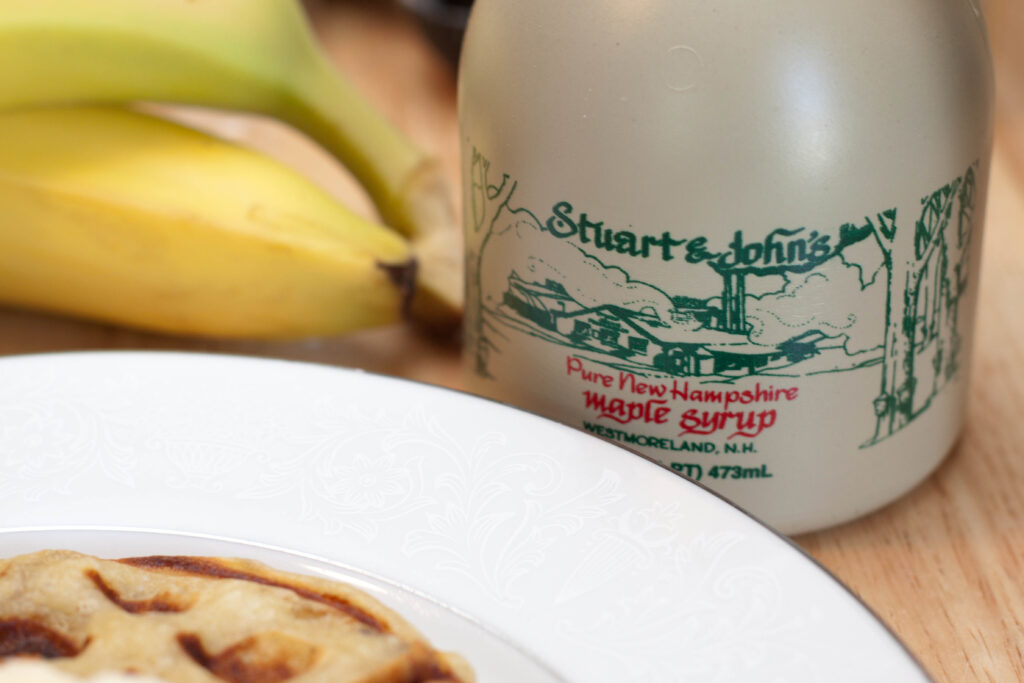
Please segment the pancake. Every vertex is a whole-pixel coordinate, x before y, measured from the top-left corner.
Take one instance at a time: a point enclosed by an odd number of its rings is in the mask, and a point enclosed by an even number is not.
[[[37,658],[64,672],[84,676],[113,671],[147,674],[176,683],[471,683],[474,677],[462,658],[436,651],[413,626],[374,598],[346,584],[319,578],[282,572],[250,560],[206,557],[157,556],[107,560],[69,551],[47,550],[0,561],[0,660]]]
[[[88,678],[83,678],[60,671],[44,660],[34,660],[22,658],[17,658],[0,662],[0,683],[167,683],[161,679],[137,674],[130,674],[118,672],[104,672]]]

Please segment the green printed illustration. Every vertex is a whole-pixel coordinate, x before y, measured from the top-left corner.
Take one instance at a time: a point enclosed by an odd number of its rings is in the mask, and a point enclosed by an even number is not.
[[[879,391],[871,406],[876,426],[862,447],[870,446],[899,431],[923,412],[959,370],[963,343],[960,328],[961,299],[968,287],[976,187],[976,166],[921,199],[920,215],[907,217],[891,207],[834,227],[777,227],[765,234],[763,225],[732,229],[727,236],[686,234],[686,226],[669,226],[659,234],[612,227],[566,200],[536,213],[515,203],[518,182],[505,174],[493,174],[488,160],[475,149],[469,162],[471,180],[466,209],[470,226],[466,264],[471,283],[467,308],[471,322],[466,339],[477,373],[490,377],[492,360],[521,334],[562,346],[588,361],[646,376],[685,377],[702,382],[732,383],[745,376],[794,377],[844,372],[873,372],[879,374]],[[635,274],[670,269],[673,277],[641,278]],[[685,283],[686,291],[666,291],[665,282]]]

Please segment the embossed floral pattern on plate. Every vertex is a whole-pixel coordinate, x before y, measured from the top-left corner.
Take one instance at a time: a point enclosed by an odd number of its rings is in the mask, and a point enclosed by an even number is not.
[[[32,356],[0,360],[0,553],[4,531],[29,527],[162,529],[234,539],[292,550],[364,572],[430,598],[472,619],[573,681],[797,681],[928,680],[905,650],[862,605],[800,552],[741,512],[684,479],[605,442],[532,415],[451,391],[360,373],[304,364],[196,354],[152,353],[95,353]]]

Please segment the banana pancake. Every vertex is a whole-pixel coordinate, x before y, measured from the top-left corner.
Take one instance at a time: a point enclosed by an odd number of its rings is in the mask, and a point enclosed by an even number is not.
[[[325,579],[277,571],[250,560],[203,557],[160,556],[107,560],[69,551],[49,550],[0,560],[0,662],[15,658],[41,658],[58,669],[81,676],[112,670],[153,675],[174,683],[398,683],[472,683],[474,675],[460,658],[435,651],[414,627],[374,598],[350,586]]]

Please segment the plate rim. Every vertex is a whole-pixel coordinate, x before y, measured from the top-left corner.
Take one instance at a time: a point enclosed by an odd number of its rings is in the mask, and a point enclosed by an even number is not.
[[[0,369],[24,361],[55,359],[87,363],[94,358],[132,357],[159,362],[161,358],[202,359],[222,364],[244,363],[298,367],[321,373],[335,373],[342,377],[347,375],[413,386],[432,392],[441,391],[457,400],[488,404],[499,409],[530,416],[546,423],[553,428],[595,440],[636,457],[644,468],[652,468],[663,478],[667,477],[711,496],[717,505],[724,504],[740,514],[762,533],[766,532],[773,542],[796,554],[798,560],[828,579],[832,589],[837,589],[878,626],[926,682],[934,680],[921,661],[878,612],[823,564],[794,540],[750,513],[746,509],[705,485],[665,466],[642,452],[516,405],[456,388],[352,366],[339,365],[310,360],[258,355],[224,350],[105,348],[107,349],[57,350],[0,355]],[[522,651],[523,646],[475,616],[441,598],[390,577],[379,577],[365,569],[297,548],[286,548],[269,543],[182,530],[155,530],[142,527],[117,527],[110,525],[49,525],[8,527],[0,520],[0,536],[12,532],[57,530],[68,531],[92,530],[97,531],[156,532],[226,541],[270,549],[348,569],[355,572],[373,576],[377,580],[413,593],[449,610],[506,642],[511,647]],[[528,657],[560,679],[566,676],[546,658],[527,652]]]

